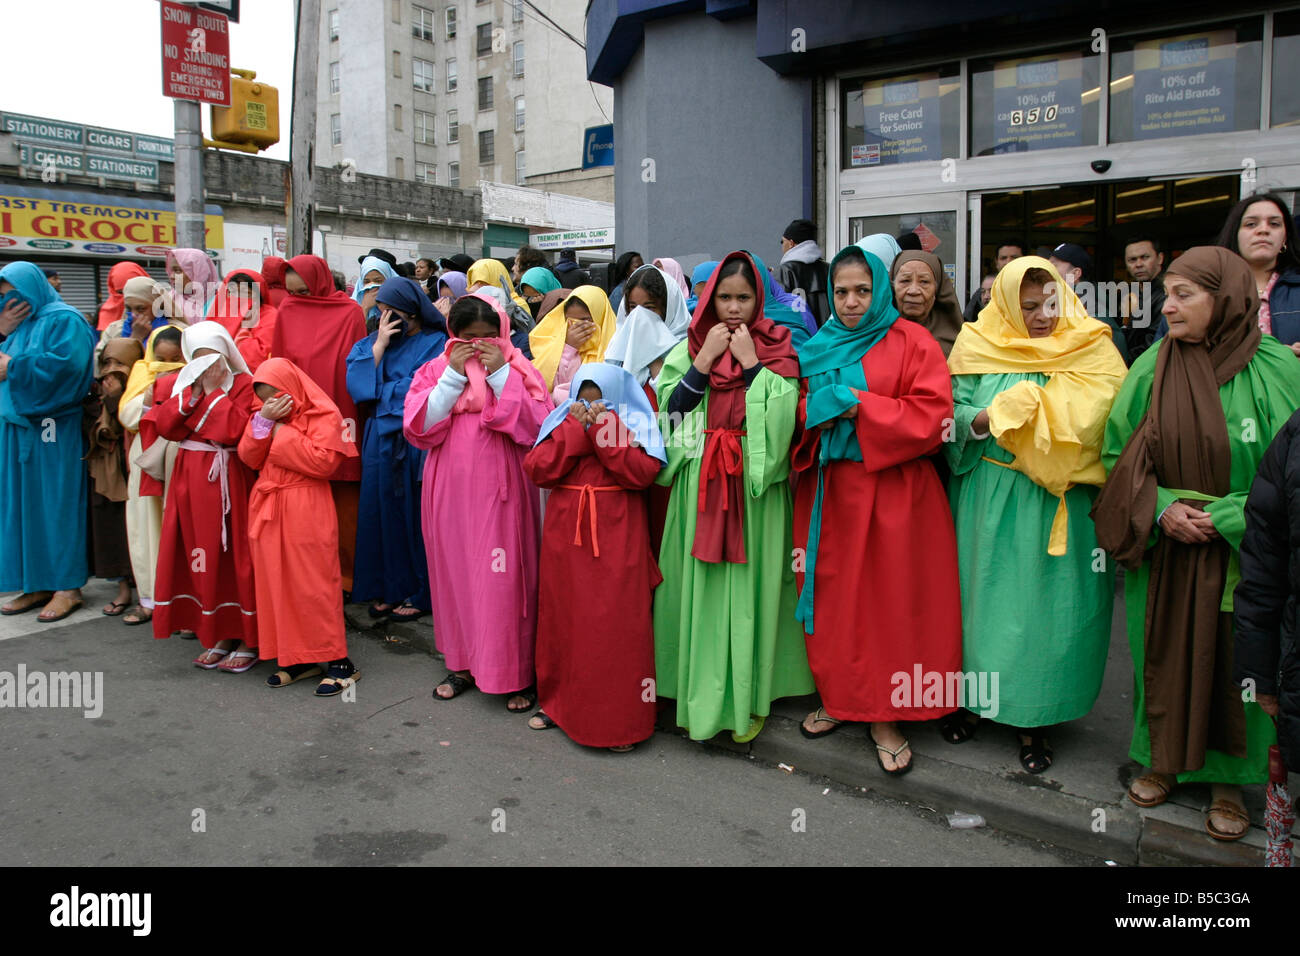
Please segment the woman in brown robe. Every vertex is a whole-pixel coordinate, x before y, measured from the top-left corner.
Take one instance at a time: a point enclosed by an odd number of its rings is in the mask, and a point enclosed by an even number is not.
[[[91,571],[93,575],[117,581],[118,589],[114,600],[101,610],[105,616],[119,616],[129,607],[133,584],[125,520],[125,503],[127,496],[127,465],[125,455],[124,431],[118,417],[118,403],[134,363],[143,358],[143,349],[135,337],[108,339],[98,358],[98,375],[86,404],[85,425],[87,452],[85,458],[91,482],[89,535]]]

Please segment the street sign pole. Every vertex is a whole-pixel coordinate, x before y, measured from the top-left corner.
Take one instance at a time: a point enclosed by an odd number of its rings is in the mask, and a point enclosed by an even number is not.
[[[294,61],[294,88],[291,118],[290,166],[291,170],[288,250],[290,255],[311,254],[314,227],[316,108],[318,53],[321,4],[316,0],[298,0],[297,7]]]
[[[177,245],[205,250],[205,225],[203,200],[201,102],[231,106],[229,51],[229,20],[221,13],[204,10],[171,0],[161,0],[163,94],[174,99],[175,142],[174,151],[175,178],[174,191]]]
[[[175,135],[175,192],[174,196],[177,238],[177,246],[205,250],[205,221],[203,195],[201,105],[195,101],[176,99],[174,103]]]

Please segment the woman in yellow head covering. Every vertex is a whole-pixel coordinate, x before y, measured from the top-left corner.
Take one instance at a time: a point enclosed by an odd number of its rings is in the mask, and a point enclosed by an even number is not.
[[[616,315],[605,293],[596,286],[584,285],[578,287],[558,305],[549,311],[529,334],[529,342],[534,366],[541,372],[556,404],[568,398],[569,383],[582,364],[603,362],[606,350],[616,330]]]
[[[180,343],[180,329],[168,325],[156,329],[149,335],[144,357],[134,364],[119,402],[118,411],[119,420],[126,431],[128,472],[127,482],[126,517],[127,542],[140,603],[122,618],[126,625],[141,625],[151,620],[154,603],[154,576],[159,548],[164,498],[141,487],[143,471],[137,460],[144,444],[138,435],[142,417],[152,405],[156,379],[184,366]],[[164,483],[169,479],[176,455],[176,444],[158,437],[153,440],[152,454],[162,460]]]
[[[944,452],[952,470],[950,497],[956,527],[962,598],[964,671],[989,676],[990,690],[943,722],[940,732],[953,744],[969,738],[981,716],[1018,728],[1021,764],[1031,773],[1041,773],[1052,764],[1044,728],[1087,715],[1100,689],[1110,636],[1113,593],[1112,571],[1098,547],[1089,511],[1105,473],[1099,458],[1106,420],[1126,370],[1106,325],[1088,316],[1083,304],[1047,260],[1032,255],[1013,260],[997,275],[989,305],[959,333],[947,363],[953,376],[955,422]]]
[[[495,289],[504,288],[512,300],[528,313],[528,301],[516,290],[504,265],[499,260],[487,258],[475,261],[467,273],[467,292],[472,293],[485,286]]]

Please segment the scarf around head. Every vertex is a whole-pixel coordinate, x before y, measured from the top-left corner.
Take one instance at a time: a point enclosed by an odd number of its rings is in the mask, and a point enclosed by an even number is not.
[[[931,253],[915,250],[907,250],[901,252],[895,259],[890,271],[891,286],[903,265],[911,261],[921,261],[928,267],[936,282],[936,294],[930,310],[924,318],[918,321],[940,345],[946,359],[951,352],[956,339],[964,323],[963,309],[957,298],[953,285],[947,274],[939,257]]]
[[[602,395],[600,401],[615,414],[627,429],[632,432],[639,446],[663,464],[668,461],[656,415],[643,389],[626,370],[607,363],[582,365],[573,378],[569,397],[553,410],[542,423],[535,447],[562,423],[572,407],[583,384],[591,383],[600,388]]]
[[[218,321],[234,338],[244,328],[245,314],[256,306],[258,310],[256,325],[266,321],[274,324],[276,311],[272,303],[269,283],[261,273],[247,269],[237,269],[228,273],[221,283],[208,314],[207,319]],[[255,297],[247,297],[231,288],[233,280],[244,275],[253,281],[249,283],[256,287]]]
[[[740,438],[744,433],[746,392],[741,365],[728,349],[720,356],[709,372],[704,453],[700,471],[696,529],[691,554],[699,560],[712,563],[745,563],[743,460]],[[766,316],[765,283],[759,278],[757,265],[747,252],[735,251],[726,255],[707,283],[687,334],[688,353],[693,361],[711,328],[719,322],[713,298],[723,270],[732,260],[745,261],[756,284],[754,317],[747,327],[761,365],[775,374],[787,378],[798,378],[800,366],[790,340],[790,332]]]
[[[202,250],[182,247],[167,250],[165,257],[166,269],[170,280],[177,265],[185,272],[186,282],[184,288],[173,288],[173,295],[186,321],[191,323],[201,320],[205,316],[209,299],[219,279],[217,268],[212,259]]]
[[[501,349],[506,363],[518,373],[530,398],[549,402],[549,393],[532,363],[512,343],[510,337],[510,321],[504,309],[492,295],[481,292],[467,294],[489,304],[499,320],[498,336],[488,340]],[[487,403],[489,388],[486,381],[488,372],[476,355],[465,362],[465,376],[469,381],[451,410],[453,414],[481,412]],[[450,353],[455,345],[472,341],[458,337],[448,339],[441,355],[428,364],[435,383],[448,366]],[[413,384],[411,395],[416,390]]]
[[[466,273],[469,288],[478,284],[501,288],[526,314],[531,315],[528,311],[528,303],[514,288],[507,270],[498,260],[489,258],[476,260]]]
[[[120,337],[133,337],[135,322],[143,317],[148,319],[152,331],[169,324],[178,310],[167,286],[146,275],[129,278],[123,285],[122,290],[124,309],[124,316],[119,333]],[[138,315],[124,304],[127,298],[149,300],[152,304],[148,315]],[[183,319],[179,324],[183,327]]]
[[[673,258],[655,258],[651,264],[673,279],[685,297],[691,295],[691,290],[687,285],[684,271],[678,262]]]
[[[823,515],[825,466],[833,461],[863,461],[854,420],[839,417],[860,402],[858,392],[869,390],[861,359],[886,336],[900,315],[894,306],[887,267],[878,256],[855,245],[839,251],[828,268],[829,318],[800,351],[800,371],[807,379],[806,428],[812,429],[825,422],[832,422],[832,428],[821,431],[818,442],[817,485],[810,519],[803,588],[796,607],[796,616],[809,635],[815,632],[815,575]],[[872,298],[868,307],[855,326],[850,328],[838,317],[833,292],[835,271],[842,261],[854,253],[863,255],[872,275]]]
[[[667,274],[652,265],[646,265],[634,271],[633,276],[647,269],[659,272],[666,291],[665,315],[661,317],[646,306],[629,307],[628,297],[624,294],[617,311],[615,332],[605,352],[605,361],[621,366],[630,373],[643,385],[650,379],[649,364],[663,357],[686,336],[690,322],[690,313],[680,290]]]
[[[172,397],[182,396],[185,389],[197,381],[208,368],[224,359],[226,370],[221,388],[228,392],[232,386],[236,374],[248,374],[249,370],[232,337],[220,323],[202,321],[183,329],[181,347],[186,364],[176,377],[172,391]],[[208,354],[195,359],[194,353],[202,349],[212,349],[217,354]]]
[[[453,271],[442,274],[438,280],[437,290],[440,298],[446,298],[449,305],[454,304],[457,299],[466,294],[468,281],[467,276],[463,273]],[[441,295],[441,288],[443,284],[447,286],[450,294],[446,296]]]
[[[1230,492],[1231,446],[1219,389],[1248,366],[1263,339],[1256,320],[1260,301],[1250,268],[1238,255],[1221,247],[1192,247],[1168,267],[1167,274],[1187,278],[1210,292],[1214,303],[1204,342],[1190,343],[1166,336],[1158,346],[1149,407],[1121,452],[1093,509],[1099,544],[1129,569],[1142,565],[1155,518],[1158,485],[1221,498]],[[1202,544],[1184,544],[1162,533],[1150,551],[1151,566],[1146,606],[1144,679],[1153,771],[1178,772],[1202,768],[1207,748],[1245,757],[1246,731],[1240,689],[1229,680],[1233,650],[1230,618],[1219,611],[1232,549],[1221,537]]]
[[[282,298],[288,293],[285,287],[285,275],[287,268],[287,262],[284,258],[276,256],[268,256],[263,259],[261,271],[269,286],[271,304],[278,307]]]
[[[975,322],[963,324],[947,362],[952,375],[975,374],[1040,373],[1049,379],[1040,387],[1025,379],[997,395],[989,406],[989,428],[998,445],[1015,456],[1010,465],[1059,499],[1049,537],[1048,555],[1061,556],[1068,550],[1068,515],[1065,492],[1079,484],[1099,486],[1106,480],[1100,452],[1107,414],[1128,371],[1111,340],[1110,327],[1088,315],[1084,305],[1048,260],[1033,255],[1014,259],[997,274],[989,302]],[[1028,270],[1040,269],[1051,277],[1045,291],[1056,302],[1059,318],[1052,335],[1037,338],[1029,337],[1020,306],[1020,289]]]
[[[362,262],[359,276],[354,288],[352,295],[353,300],[360,304],[365,294],[366,282],[365,276],[372,271],[379,271],[383,277],[380,284],[387,280],[396,277],[397,273],[387,261],[373,256],[368,256]]]
[[[107,281],[108,298],[99,309],[97,329],[101,332],[123,317],[125,310],[123,290],[128,279],[139,277],[149,278],[148,274],[138,263],[123,261],[115,264],[108,272]]]
[[[815,318],[801,298],[783,289],[760,257],[753,253],[749,252],[765,280],[766,303],[765,314],[775,322],[791,330],[792,344],[798,354],[810,338],[819,331]]]
[[[388,306],[418,318],[421,327],[442,332],[447,335],[448,330],[445,317],[429,299],[420,283],[407,277],[394,276],[383,283],[376,293],[376,303],[380,306]]]
[[[276,389],[278,393],[287,393],[293,400],[291,414],[280,423],[301,433],[314,446],[337,452],[347,457],[357,457],[356,444],[345,437],[345,423],[337,406],[329,397],[308,375],[287,359],[271,357],[262,363],[253,378],[254,384],[267,384]]]
[[[520,286],[527,285],[534,289],[539,294],[544,295],[549,292],[562,288],[562,285],[551,270],[543,267],[532,267],[523,273],[520,279]]]
[[[148,339],[143,358],[134,364],[119,403],[119,408],[147,390],[152,389],[157,377],[182,368],[186,362],[162,362],[155,359],[155,343],[162,328],[154,330]]]
[[[719,264],[717,261],[708,261],[696,266],[692,272],[690,290],[686,303],[688,311],[692,314],[699,303],[694,291],[696,286],[707,281]]]
[[[586,306],[596,326],[596,331],[578,350],[583,364],[603,362],[607,348],[615,333],[616,321],[615,315],[604,292],[596,286],[584,285],[573,289],[561,303],[547,313],[529,334],[529,344],[533,363],[544,378],[549,389],[554,389],[556,376],[566,343],[568,324],[565,308],[571,300],[576,298]]]
[[[874,255],[883,262],[888,272],[892,267],[894,259],[903,251],[894,236],[883,233],[878,233],[867,236],[855,243],[863,251]]]

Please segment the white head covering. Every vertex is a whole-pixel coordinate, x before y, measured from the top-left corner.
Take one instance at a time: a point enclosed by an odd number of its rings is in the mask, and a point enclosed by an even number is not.
[[[605,360],[611,364],[620,365],[637,379],[639,385],[644,385],[649,379],[648,364],[662,357],[688,334],[691,317],[679,284],[671,275],[652,265],[644,265],[631,274],[635,275],[647,269],[659,272],[667,293],[665,315],[663,319],[648,308],[630,306],[626,292],[618,308],[615,333],[605,351]]]
[[[209,368],[224,356],[227,372],[221,388],[228,392],[237,373],[249,374],[249,370],[232,337],[221,323],[213,320],[201,320],[185,328],[182,333],[181,348],[187,364],[178,374],[171,396],[179,396]],[[214,349],[218,354],[209,354],[194,360],[194,353],[202,349]]]

